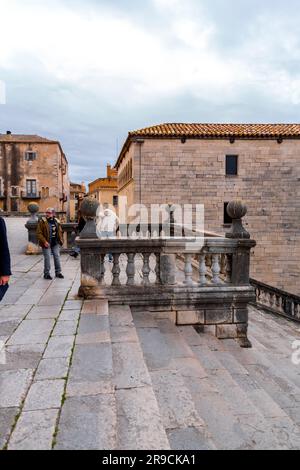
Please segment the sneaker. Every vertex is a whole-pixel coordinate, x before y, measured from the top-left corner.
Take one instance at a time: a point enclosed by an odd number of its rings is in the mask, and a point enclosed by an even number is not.
[[[60,273],[56,275],[56,278],[64,279],[64,277],[62,273]]]
[[[52,278],[50,274],[46,275],[44,275],[44,279],[48,280],[52,280]]]

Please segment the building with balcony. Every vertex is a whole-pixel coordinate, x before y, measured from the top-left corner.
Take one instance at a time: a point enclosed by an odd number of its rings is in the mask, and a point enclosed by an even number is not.
[[[70,186],[68,172],[68,162],[59,142],[35,135],[16,135],[7,130],[7,134],[0,134],[0,210],[9,214],[20,214],[27,213],[27,207],[29,202],[34,201],[38,203],[40,208],[40,212],[44,212],[47,207],[52,207],[66,219],[69,219],[70,193]]]
[[[226,210],[228,202],[234,199],[243,199],[249,209],[245,222],[247,228],[257,243],[252,263],[251,274],[255,279],[264,283],[300,295],[300,158],[300,124],[181,124],[163,124],[134,131],[129,133],[115,166],[118,172],[118,196],[127,196],[128,204],[141,203],[147,206],[153,204],[205,204],[205,230],[223,234],[231,223]]]

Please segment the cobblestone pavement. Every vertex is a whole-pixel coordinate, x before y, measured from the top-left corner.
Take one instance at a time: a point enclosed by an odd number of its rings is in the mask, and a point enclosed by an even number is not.
[[[13,279],[8,293],[0,307],[0,341],[6,345],[0,356],[0,448],[7,449],[276,449],[300,449],[300,367],[291,362],[293,340],[300,340],[299,325],[251,308],[249,334],[254,349],[244,351],[233,340],[219,341],[212,335],[210,329],[198,332],[192,327],[176,327],[172,312],[151,313],[140,309],[130,309],[127,305],[109,306],[106,301],[83,301],[77,298],[79,282],[79,260],[62,255],[64,280],[45,281],[42,277],[42,256],[26,256],[22,254],[22,243],[26,245],[26,238],[19,236],[20,244],[13,240],[18,223],[13,219],[9,224],[13,257]]]

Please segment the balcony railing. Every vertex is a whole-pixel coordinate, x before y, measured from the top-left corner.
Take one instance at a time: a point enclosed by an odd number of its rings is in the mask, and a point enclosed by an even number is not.
[[[24,199],[37,200],[41,199],[41,192],[33,193],[28,193],[24,191],[22,191],[21,194],[21,198]]]

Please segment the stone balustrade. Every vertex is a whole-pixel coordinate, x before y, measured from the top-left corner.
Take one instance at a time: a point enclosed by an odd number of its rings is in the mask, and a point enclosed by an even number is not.
[[[300,297],[293,295],[281,290],[252,279],[251,280],[251,285],[255,288],[256,294],[256,305],[266,310],[286,317],[295,321],[300,322]]]
[[[256,242],[247,237],[238,238],[234,232],[227,238],[208,235],[203,238],[189,237],[162,237],[153,237],[148,233],[141,231],[136,239],[127,237],[128,230],[111,239],[97,239],[95,218],[97,206],[95,200],[82,203],[88,205],[88,211],[83,204],[81,210],[88,222],[76,242],[81,252],[81,281],[79,295],[85,298],[106,298],[112,303],[143,307],[147,312],[152,311],[169,312],[178,325],[214,325],[218,338],[237,338],[242,347],[249,347],[250,343],[247,337],[248,315],[248,303],[255,300],[255,292],[249,281],[250,253]]]

